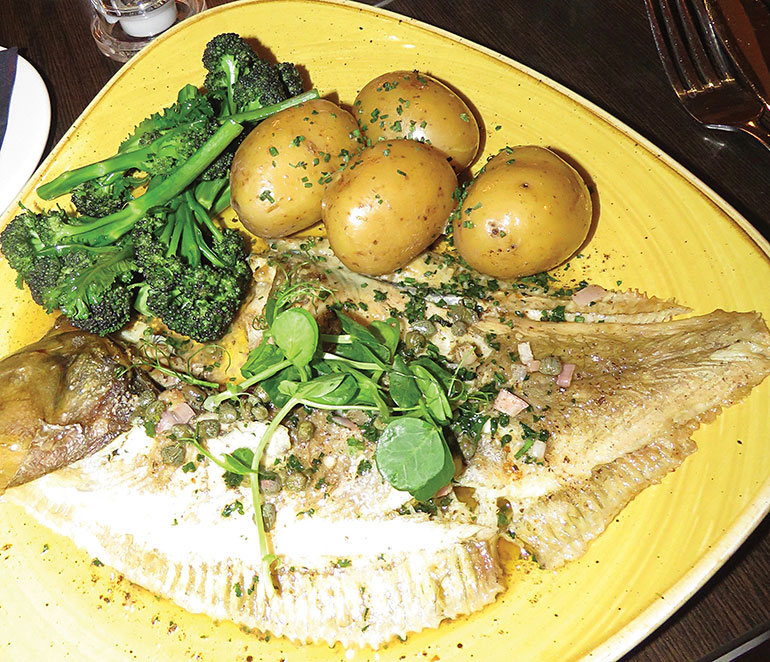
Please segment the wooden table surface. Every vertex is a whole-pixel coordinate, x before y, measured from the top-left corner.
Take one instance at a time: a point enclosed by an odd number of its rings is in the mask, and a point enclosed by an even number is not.
[[[764,234],[770,238],[770,151],[745,134],[710,131],[696,124],[680,106],[666,80],[654,46],[642,0],[583,0],[576,2],[549,0],[384,0],[386,9],[442,28],[508,56],[543,73],[604,108],[664,150],[720,194]],[[101,56],[89,34],[89,0],[0,0],[0,45],[19,47],[20,53],[36,67],[47,84],[52,100],[52,127],[46,152],[50,150],[97,92],[121,65]],[[623,658],[622,662],[683,662],[696,660],[724,642],[770,619],[770,518],[766,519],[724,567],[665,624]],[[208,7],[223,3],[209,0]]]

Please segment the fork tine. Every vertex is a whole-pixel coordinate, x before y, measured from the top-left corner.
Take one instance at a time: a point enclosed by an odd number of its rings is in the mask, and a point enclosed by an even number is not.
[[[674,0],[679,13],[680,23],[689,47],[689,52],[694,67],[700,76],[700,82],[710,86],[719,83],[720,77],[715,71],[710,58],[704,46],[704,36],[698,29],[693,18],[686,0]],[[698,1],[694,0],[695,10],[700,27],[707,31],[710,22],[707,15],[704,23],[701,16],[698,11]],[[713,42],[707,45],[713,46]],[[701,87],[699,85],[690,87]]]
[[[693,88],[693,83],[697,81],[697,75],[692,65],[685,45],[681,38],[672,12],[666,0],[646,0],[649,18],[656,46],[666,74],[677,95],[681,97],[686,94],[687,90]]]
[[[714,65],[720,78],[723,79],[731,79],[735,77],[733,66],[724,46],[716,32],[713,21],[705,3],[700,0],[692,0],[692,4],[694,8],[696,16],[701,28],[701,32],[704,37],[704,45],[709,50],[710,60]]]

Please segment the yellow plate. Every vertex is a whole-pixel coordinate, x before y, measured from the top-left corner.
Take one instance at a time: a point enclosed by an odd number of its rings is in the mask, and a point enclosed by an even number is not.
[[[509,560],[509,588],[497,602],[477,615],[393,643],[377,653],[316,646],[304,647],[243,632],[236,626],[189,614],[127,582],[108,568],[95,566],[69,542],[47,531],[7,504],[0,504],[0,655],[3,659],[144,660],[423,660],[508,659],[558,661],[617,659],[665,619],[711,576],[764,516],[770,503],[770,453],[766,453],[770,380],[695,436],[701,449],[676,472],[638,497],[593,545],[585,557],[556,572],[546,572]],[[121,70],[79,118],[21,194],[25,205],[37,205],[34,187],[62,170],[108,155],[139,119],[172,101],[182,84],[204,80],[199,58],[206,41],[218,32],[235,31],[253,38],[279,59],[300,62],[322,94],[349,104],[366,81],[387,70],[419,68],[449,83],[469,100],[483,122],[487,155],[507,144],[535,143],[552,147],[569,156],[591,179],[602,205],[597,231],[583,259],[572,260],[573,273],[611,287],[632,288],[679,300],[701,314],[713,309],[758,310],[770,319],[770,245],[725,202],[652,145],[601,110],[531,70],[483,48],[407,18],[355,4],[325,0],[268,1],[230,4],[192,18],[162,37]],[[15,290],[13,275],[4,262],[0,267],[3,314],[0,324],[0,355],[41,335],[49,322],[24,292]]]

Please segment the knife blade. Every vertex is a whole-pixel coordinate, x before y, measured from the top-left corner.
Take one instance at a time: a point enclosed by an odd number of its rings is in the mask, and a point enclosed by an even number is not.
[[[770,5],[764,0],[706,0],[706,5],[717,33],[740,72],[766,106],[770,109]]]
[[[0,145],[1,147],[7,126],[8,113],[13,85],[15,80],[17,57],[17,50],[16,47],[0,51]]]
[[[765,622],[706,656],[698,660],[698,662],[766,662],[770,657],[770,622]]]

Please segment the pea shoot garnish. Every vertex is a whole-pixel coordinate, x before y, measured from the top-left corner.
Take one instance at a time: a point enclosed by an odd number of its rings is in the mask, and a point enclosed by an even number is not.
[[[401,341],[401,322],[395,318],[374,321],[365,327],[335,308],[342,334],[321,334],[314,316],[296,304],[322,294],[306,284],[293,283],[288,276],[285,285],[268,300],[264,310],[265,333],[262,342],[252,350],[241,369],[244,381],[208,398],[203,407],[212,411],[226,401],[248,395],[251,388],[259,384],[269,397],[276,411],[254,449],[243,448],[216,458],[196,440],[191,440],[204,455],[231,474],[248,478],[259,536],[261,564],[259,586],[270,596],[274,591],[270,568],[276,557],[270,553],[262,515],[262,498],[259,485],[260,462],[264,451],[278,427],[298,405],[337,413],[355,409],[369,412],[386,424],[376,440],[375,462],[380,474],[396,489],[407,492],[419,501],[425,501],[450,482],[454,473],[454,464],[445,436],[445,428],[452,423],[453,411],[465,397],[465,388],[461,380],[428,356],[415,357]],[[369,462],[357,474],[362,477],[372,466]]]

